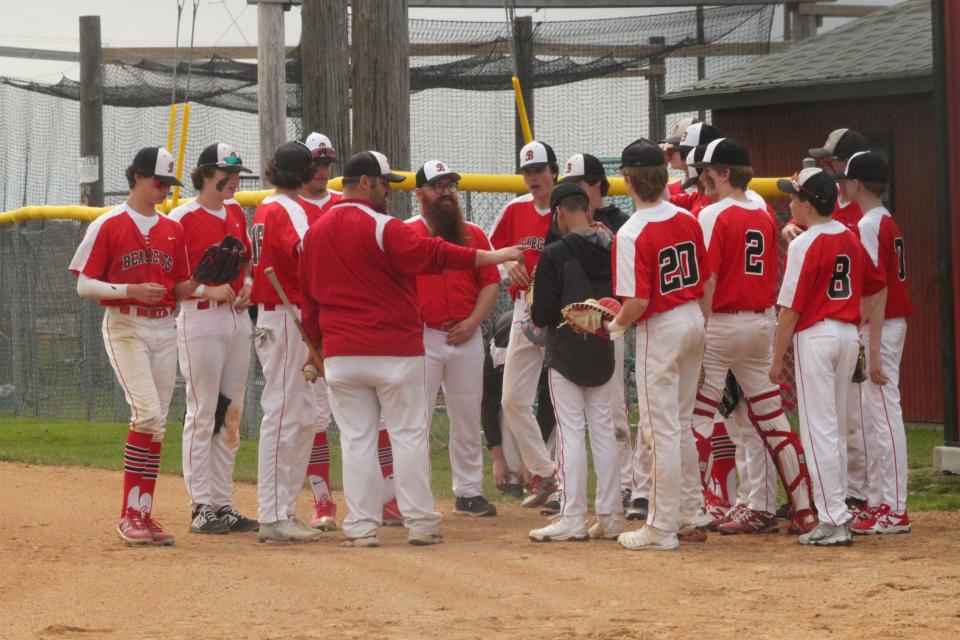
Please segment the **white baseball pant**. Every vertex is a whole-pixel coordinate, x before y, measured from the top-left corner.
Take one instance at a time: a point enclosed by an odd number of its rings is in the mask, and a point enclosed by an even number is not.
[[[427,419],[428,433],[439,389],[442,385],[449,422],[449,450],[454,494],[458,497],[472,497],[482,495],[483,454],[482,449],[482,432],[480,423],[484,350],[481,330],[477,330],[467,342],[453,347],[446,342],[447,332],[424,327],[424,335],[428,414]]]
[[[343,522],[343,532],[349,537],[356,538],[374,535],[382,520],[384,482],[378,458],[378,436],[381,414],[390,437],[393,452],[394,484],[398,504],[407,529],[419,533],[434,533],[438,531],[441,514],[436,511],[430,483],[429,432],[427,426],[425,357],[357,356],[334,356],[324,360],[331,407],[340,430],[345,500],[350,513]]]
[[[232,505],[233,472],[235,457],[240,445],[240,428],[250,356],[251,321],[246,311],[235,312],[230,305],[204,301],[204,308],[198,309],[198,299],[181,302],[181,312],[177,319],[177,338],[180,370],[185,382],[186,413],[184,422],[182,460],[184,480],[192,505],[204,504],[216,507]],[[215,414],[220,393],[230,400],[223,425],[218,433],[214,433]]]
[[[613,417],[615,433],[617,440],[620,471],[620,490],[627,489],[632,491],[636,485],[641,490],[636,497],[647,498],[650,484],[650,462],[649,451],[644,444],[637,439],[637,451],[636,459],[628,412],[628,402],[626,391],[625,351],[625,335],[614,341],[615,359],[613,402]]]
[[[531,473],[543,477],[552,477],[555,472],[555,464],[551,459],[532,409],[542,368],[544,357],[544,349],[530,342],[522,332],[521,323],[530,317],[522,297],[515,301],[514,312],[503,375],[502,409],[505,424],[516,440],[524,464]]]
[[[680,511],[694,510],[696,504],[702,502],[695,444],[690,426],[699,377],[700,360],[704,343],[704,319],[697,303],[690,302],[649,318],[637,326],[636,341],[637,382],[639,410],[638,438],[647,443],[652,452],[652,482],[647,525],[665,533],[677,533]],[[692,455],[692,471],[687,469]]]
[[[329,401],[327,385],[324,378],[318,378],[312,385],[315,397],[316,410],[315,433],[326,432],[332,422],[332,414]]]
[[[580,387],[555,370],[549,369],[548,374],[549,387],[557,425],[557,461],[562,493],[561,513],[564,519],[568,518],[585,521],[588,509],[587,498],[588,469],[586,451],[585,431],[588,424],[596,478],[595,514],[600,515],[620,514],[622,509],[619,487],[618,451],[611,407],[615,402],[614,393],[616,372],[605,384],[594,387]]]
[[[118,307],[107,307],[102,324],[102,334],[108,358],[114,370],[131,410],[130,427],[134,431],[152,434],[154,441],[162,441],[176,376],[177,353],[175,324],[172,315],[161,318],[139,317],[135,315],[136,307],[130,307],[134,315],[122,314]]]
[[[796,383],[801,436],[812,478],[814,498],[820,522],[835,525],[847,523],[852,517],[846,505],[846,406],[850,380],[856,365],[858,350],[858,335],[854,325],[826,319],[796,334],[793,339]]]
[[[261,400],[263,415],[260,429],[258,459],[258,494],[260,522],[269,523],[287,519],[295,514],[296,502],[303,484],[315,430],[316,402],[315,392],[302,375],[302,368],[308,360],[308,350],[291,318],[280,306],[268,311],[261,304],[258,313],[257,328],[268,332],[265,340],[257,342],[257,352],[263,370],[264,384]]]
[[[862,384],[863,403],[866,407],[863,426],[864,441],[867,448],[867,468],[868,488],[878,484],[881,503],[887,505],[896,513],[902,513],[906,510],[907,488],[907,459],[906,440],[899,387],[900,367],[905,340],[907,324],[905,318],[885,319],[881,340],[881,358],[883,370],[889,381],[884,385],[878,385],[869,380]],[[863,327],[864,340],[869,344],[870,326]],[[880,506],[871,501],[870,506]]]

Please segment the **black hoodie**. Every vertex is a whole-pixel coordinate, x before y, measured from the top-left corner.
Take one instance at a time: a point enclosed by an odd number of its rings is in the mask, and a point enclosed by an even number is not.
[[[543,249],[536,269],[531,319],[536,326],[548,328],[545,364],[579,386],[592,387],[607,383],[614,371],[614,348],[612,342],[592,335],[579,335],[566,325],[557,330],[557,325],[562,322],[561,309],[568,304],[592,298],[597,299],[612,296],[611,239],[605,234],[588,229],[567,234]]]

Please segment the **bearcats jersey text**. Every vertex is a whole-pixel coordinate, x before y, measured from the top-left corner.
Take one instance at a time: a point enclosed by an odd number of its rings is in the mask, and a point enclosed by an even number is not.
[[[549,210],[543,211],[536,208],[532,193],[517,197],[507,204],[495,220],[490,236],[490,243],[496,249],[519,245],[527,248],[523,252],[526,271],[531,274],[536,266],[544,245],[544,240],[549,230],[552,217]],[[517,297],[519,288],[511,285],[510,292],[512,299]]]

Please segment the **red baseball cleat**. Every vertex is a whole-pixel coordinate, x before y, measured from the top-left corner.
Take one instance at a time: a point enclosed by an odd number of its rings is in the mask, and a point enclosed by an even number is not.
[[[778,521],[774,513],[768,513],[750,509],[743,509],[729,522],[719,525],[716,530],[723,535],[778,533],[779,529]]]
[[[164,531],[161,524],[152,518],[150,514],[143,514],[142,517],[143,522],[152,535],[152,544],[159,546],[170,546],[174,544],[175,540],[174,534]]]
[[[404,517],[400,511],[395,497],[383,505],[382,516],[383,524],[386,526],[399,526],[403,525]]]
[[[557,484],[554,477],[544,477],[537,475],[533,475],[531,479],[531,485],[529,495],[521,502],[521,506],[527,508],[538,507],[542,505],[548,500],[549,496],[557,490]]]
[[[124,517],[119,520],[117,527],[118,534],[129,546],[137,546],[151,544],[153,543],[153,535],[143,520],[142,515],[138,510],[128,507]]]
[[[326,496],[314,504],[314,516],[311,522],[312,528],[324,531],[332,531],[337,529],[336,515],[337,509],[337,504]],[[386,514],[383,518],[386,519]]]
[[[791,520],[788,529],[788,534],[793,535],[801,535],[811,532],[817,526],[818,522],[817,517],[813,515],[812,510],[807,509],[791,516]]]

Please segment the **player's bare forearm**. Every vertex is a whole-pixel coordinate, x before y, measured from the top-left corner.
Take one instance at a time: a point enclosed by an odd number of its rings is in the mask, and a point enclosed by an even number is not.
[[[864,299],[861,310],[868,314],[867,320],[870,327],[868,351],[869,377],[875,384],[884,385],[889,381],[883,370],[881,349],[884,323],[886,302],[888,289],[886,287],[879,292]]]
[[[717,279],[716,275],[714,273],[704,284],[704,295],[698,302],[705,320],[711,315],[712,305]]]
[[[617,325],[621,327],[627,327],[638,320],[645,312],[649,305],[649,299],[633,298],[625,298],[620,311],[613,321]]]
[[[517,246],[507,247],[493,251],[481,250],[476,251],[475,267],[504,264],[507,268],[511,263],[518,264],[522,267],[523,263],[523,247]]]
[[[770,380],[775,384],[780,384],[783,379],[782,373],[783,361],[795,331],[800,315],[798,312],[788,308],[782,308],[779,315],[774,343],[773,359],[770,371]]]
[[[183,300],[193,295],[196,290],[200,285],[200,284],[191,278],[185,281],[178,282],[174,286],[174,294],[177,300]]]
[[[499,290],[499,286],[496,282],[482,288],[479,293],[473,310],[469,318],[474,320],[478,325],[486,319],[495,305],[497,301]]]

